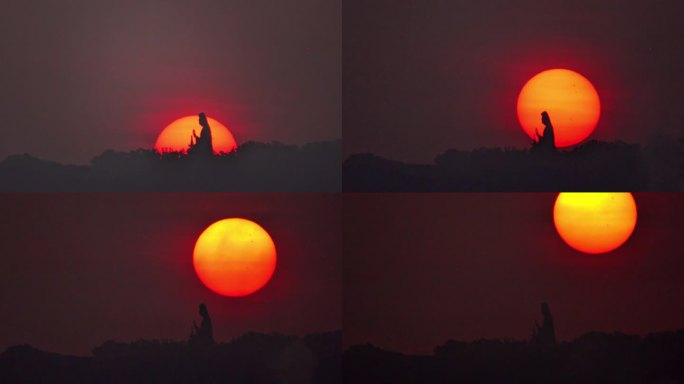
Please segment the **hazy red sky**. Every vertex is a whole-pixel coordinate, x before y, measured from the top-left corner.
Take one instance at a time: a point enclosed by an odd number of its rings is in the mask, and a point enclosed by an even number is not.
[[[139,338],[184,340],[189,336],[192,320],[200,320],[197,310],[198,303],[206,302],[213,321],[215,339],[224,342],[247,331],[278,332],[295,335],[341,329],[341,197],[333,194],[234,194],[230,193],[186,194],[113,194],[26,194],[4,195],[0,203],[3,219],[0,226],[0,351],[11,345],[27,343],[44,350],[84,355],[106,340],[131,341]],[[196,238],[210,224],[225,217],[243,217],[256,221],[270,233],[276,245],[278,256],[276,271],[270,282],[255,294],[241,298],[228,298],[217,295],[204,286],[196,276],[192,264],[192,252]]]
[[[635,195],[639,218],[634,234],[620,249],[601,255],[582,254],[567,246],[556,233],[552,217],[555,194],[524,193],[517,194],[368,194],[344,195],[344,294],[343,317],[345,346],[369,342],[382,347],[409,353],[428,353],[448,339],[510,338],[528,339],[535,321],[541,321],[540,302],[547,300],[554,315],[557,337],[568,340],[590,331],[618,331],[641,334],[684,327],[684,307],[680,305],[684,286],[682,279],[681,235],[683,228],[684,197],[679,194],[640,193]]]
[[[278,141],[295,144],[340,138],[341,22],[339,1],[293,0],[284,2],[263,0],[148,0],[94,1],[82,0],[63,2],[40,0],[4,4],[0,18],[0,47],[3,52],[0,104],[2,118],[0,160],[11,154],[27,152],[39,157],[65,162],[85,163],[106,149],[128,150],[153,147],[157,134],[165,125],[179,117],[203,111],[227,125],[239,141]]]
[[[382,0],[350,0],[344,2],[343,63],[343,125],[345,153],[372,152],[382,156],[406,161],[429,162],[448,148],[466,149],[502,146],[528,147],[530,142],[518,124],[515,110],[518,93],[526,81],[540,71],[557,67],[573,69],[585,75],[597,87],[603,106],[602,117],[592,139],[646,142],[657,128],[678,136],[684,135],[684,74],[684,52],[681,48],[684,32],[681,26],[682,3],[677,0],[655,1],[529,0],[514,1]]]

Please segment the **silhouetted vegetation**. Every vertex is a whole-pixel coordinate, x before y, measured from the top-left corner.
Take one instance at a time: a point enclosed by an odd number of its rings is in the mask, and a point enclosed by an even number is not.
[[[372,383],[566,383],[599,384],[624,383],[684,383],[684,328],[677,331],[650,334],[644,338],[620,333],[591,332],[568,342],[561,343],[547,350],[526,341],[503,340],[481,340],[469,342],[449,341],[437,347],[431,356],[408,355],[384,350],[368,344],[350,347],[343,355],[344,382],[357,384]]]
[[[241,145],[235,152],[214,156],[194,156],[179,152],[167,152],[161,154],[154,150],[141,149],[129,152],[117,152],[109,150],[94,158],[91,165],[82,166],[66,165],[38,159],[27,154],[10,156],[0,163],[0,191],[254,191],[293,191],[332,192],[341,190],[341,141],[326,142],[311,143],[300,147],[273,142],[269,143],[248,142]]]
[[[541,303],[542,324],[536,323],[529,341],[501,340],[480,340],[468,342],[450,340],[435,348],[433,355],[425,356],[406,355],[383,350],[368,344],[350,347],[343,355],[344,367],[344,381],[348,383],[488,383],[581,383],[585,384],[636,383],[680,383],[684,378],[684,329],[674,332],[651,334],[644,338],[618,333],[590,332],[570,342],[558,343],[555,337],[555,329],[549,305]]]
[[[678,191],[684,189],[684,139],[676,140],[663,136],[654,138],[645,146],[620,142],[610,142],[590,141],[567,150],[558,152],[504,148],[485,148],[469,151],[451,149],[437,156],[433,164],[410,164],[386,159],[370,154],[359,154],[348,157],[343,165],[343,190],[353,192],[376,191],[407,191],[416,192],[427,191],[589,191]]]
[[[255,383],[341,383],[341,331],[307,335],[300,337],[272,334],[247,333],[226,343],[219,343],[200,347],[188,342],[140,340],[132,343],[108,342],[95,348],[92,355],[87,357],[68,356],[40,351],[27,345],[11,347],[0,354],[0,382],[5,383]]]

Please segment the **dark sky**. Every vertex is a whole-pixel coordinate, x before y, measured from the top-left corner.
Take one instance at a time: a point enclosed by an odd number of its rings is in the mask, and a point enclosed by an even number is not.
[[[44,350],[84,355],[106,340],[131,341],[139,338],[184,340],[189,336],[192,320],[200,321],[196,308],[200,302],[206,303],[212,317],[216,340],[226,341],[247,331],[278,332],[295,335],[341,329],[341,197],[330,194],[114,194],[30,194],[4,195],[1,201],[0,248],[0,351],[11,345],[27,343]],[[229,298],[217,295],[204,286],[196,276],[192,264],[192,252],[196,238],[210,224],[219,219],[238,216],[254,220],[268,231],[276,244],[278,259],[275,274],[267,285],[255,294],[240,298]]]
[[[466,149],[502,146],[527,147],[530,141],[519,126],[515,111],[518,92],[527,80],[542,70],[559,67],[572,69],[583,74],[594,84],[601,98],[603,110],[599,125],[590,139],[647,142],[655,129],[676,136],[684,135],[684,74],[684,50],[680,47],[684,37],[681,21],[684,5],[680,0],[657,1],[499,0],[472,1],[423,0],[350,0],[344,2],[343,63],[343,122],[345,154],[369,151],[387,157],[406,161],[427,162],[448,148]]]
[[[4,4],[0,16],[0,45],[3,55],[0,66],[0,113],[2,120],[0,160],[10,154],[27,152],[40,157],[65,162],[85,163],[106,149],[126,150],[153,147],[157,135],[164,126],[177,118],[202,111],[224,123],[232,130],[238,142],[275,140],[295,144],[340,138],[341,36],[340,1],[298,0],[285,1],[251,0],[168,0],[147,1],[119,0],[93,2],[88,0],[62,1],[40,0],[31,2],[13,1]]]
[[[593,330],[611,332],[615,330],[638,334],[684,327],[684,309],[682,305],[684,261],[681,255],[681,235],[684,228],[684,198],[679,194],[635,194],[639,220],[632,236],[620,249],[601,255],[582,254],[567,246],[556,233],[552,218],[555,194],[524,193],[520,194],[373,194],[345,195],[344,232],[344,342],[346,346],[369,342],[384,348],[411,353],[431,353],[432,349],[448,339],[471,340],[482,338],[505,338],[528,339],[535,320],[541,321],[540,302],[547,299],[554,317],[557,336],[562,340],[568,340]]]

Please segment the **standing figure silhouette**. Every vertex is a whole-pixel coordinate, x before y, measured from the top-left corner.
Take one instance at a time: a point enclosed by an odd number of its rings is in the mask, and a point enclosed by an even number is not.
[[[194,320],[189,341],[191,345],[204,346],[209,346],[214,344],[212,323],[206,305],[203,303],[199,305],[199,313],[202,318],[199,328]]]
[[[190,147],[187,153],[193,153],[212,156],[213,154],[213,146],[211,130],[205,113],[201,112],[198,119],[199,123],[202,128],[199,137],[196,133],[194,129],[192,133]]]
[[[547,153],[554,153],[556,152],[554,128],[551,122],[549,114],[545,110],[541,114],[541,120],[544,127],[542,134],[540,135],[538,131],[535,134],[535,141],[533,144],[533,151]]]
[[[541,326],[536,322],[533,331],[531,339],[531,344],[535,345],[544,349],[553,348],[556,344],[555,327],[549,306],[545,301],[541,305],[541,310],[543,318]]]

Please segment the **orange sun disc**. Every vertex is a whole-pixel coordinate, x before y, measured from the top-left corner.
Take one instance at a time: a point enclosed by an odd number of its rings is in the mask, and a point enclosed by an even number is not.
[[[548,111],[554,130],[556,147],[565,147],[577,144],[586,139],[594,130],[599,120],[601,109],[599,95],[590,81],[578,73],[567,69],[551,69],[540,73],[531,78],[523,87],[519,95],[517,103],[517,113],[519,122],[523,129],[530,138],[534,139],[537,131],[542,134],[544,126],[541,122],[541,112]]]
[[[193,255],[193,263],[197,275],[206,287],[221,295],[234,297],[249,295],[264,287],[271,278],[275,270],[276,264],[276,251],[274,243],[269,234],[260,226],[252,221],[239,218],[230,218],[218,221],[212,224],[203,231],[196,242]]]
[[[202,128],[199,123],[197,114],[178,119],[167,125],[157,138],[155,145],[155,149],[160,153],[173,151],[184,152],[188,150],[190,143],[193,129],[199,137]],[[237,143],[229,129],[218,121],[212,118],[207,117],[211,132],[214,154],[229,153],[233,151],[237,148]]]
[[[598,254],[611,251],[619,247],[626,242],[634,230],[637,220],[637,209],[635,201],[631,193],[573,193],[565,192],[559,194],[556,200],[553,213],[555,226],[561,238],[570,246],[579,251],[591,254]]]

